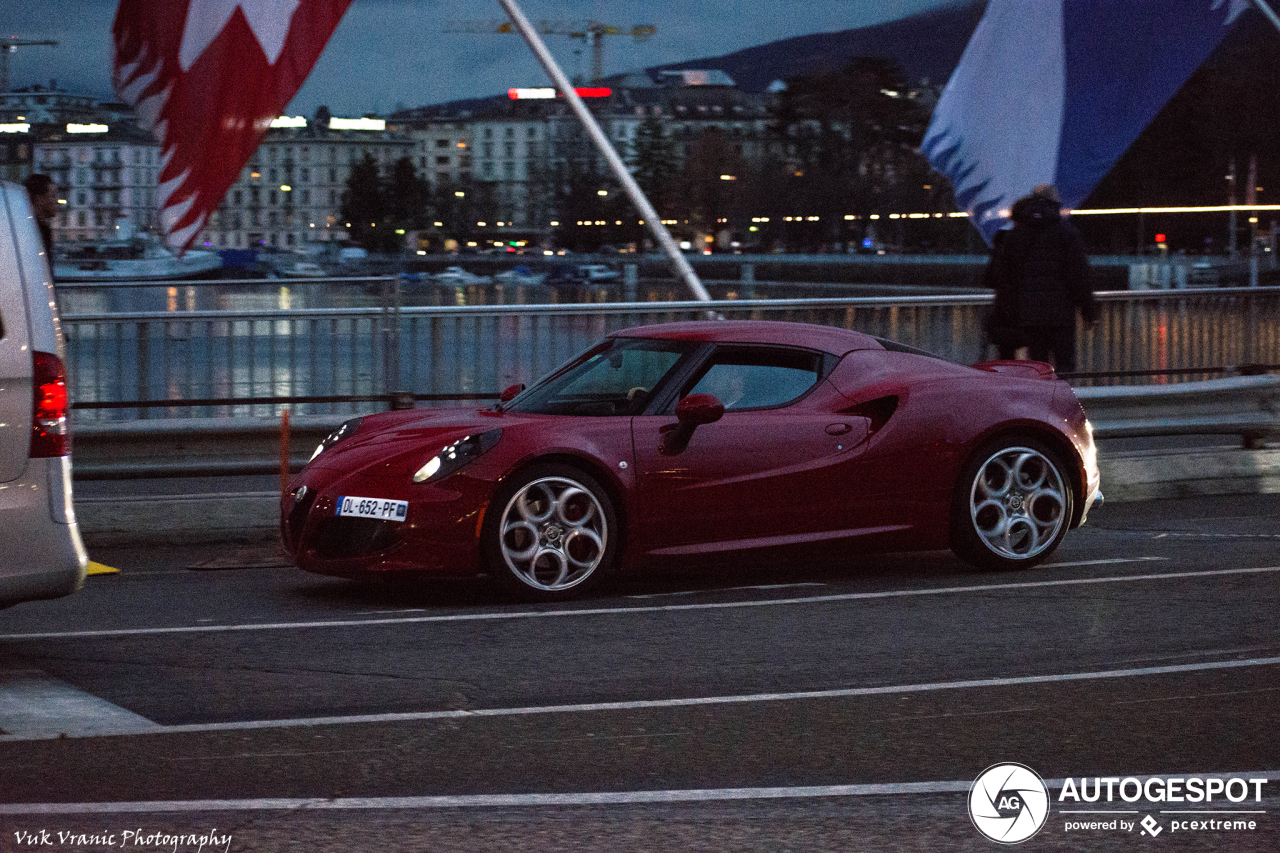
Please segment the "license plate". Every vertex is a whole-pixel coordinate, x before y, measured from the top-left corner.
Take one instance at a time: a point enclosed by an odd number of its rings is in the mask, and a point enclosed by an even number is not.
[[[350,517],[371,518],[399,522],[404,521],[407,513],[408,501],[352,496],[343,496],[338,499],[336,512],[337,516]]]

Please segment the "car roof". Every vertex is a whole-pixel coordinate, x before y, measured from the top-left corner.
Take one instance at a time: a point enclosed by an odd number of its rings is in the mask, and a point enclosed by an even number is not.
[[[708,320],[679,322],[635,327],[615,332],[613,336],[725,343],[768,344],[803,347],[840,355],[856,350],[877,350],[885,348],[877,339],[865,333],[834,327],[811,324],[779,321],[750,321]]]

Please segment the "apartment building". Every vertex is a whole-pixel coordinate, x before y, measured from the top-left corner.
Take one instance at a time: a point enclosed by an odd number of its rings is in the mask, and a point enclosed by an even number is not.
[[[292,249],[346,239],[346,227],[341,218],[342,195],[354,166],[370,156],[382,172],[389,172],[393,163],[404,157],[413,157],[418,146],[413,138],[387,131],[382,122],[374,120],[341,120],[324,117],[320,120],[282,119],[270,130],[197,239],[197,243],[216,249],[265,247]]]

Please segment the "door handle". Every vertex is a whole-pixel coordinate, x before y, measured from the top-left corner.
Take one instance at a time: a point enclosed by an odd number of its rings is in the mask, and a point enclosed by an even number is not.
[[[852,425],[848,423],[834,423],[828,425],[825,430],[828,435],[837,436],[843,435],[849,433],[852,429]]]

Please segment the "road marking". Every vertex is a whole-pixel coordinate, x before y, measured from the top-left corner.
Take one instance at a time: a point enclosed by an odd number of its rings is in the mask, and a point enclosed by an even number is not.
[[[373,724],[598,712],[608,712],[749,704],[753,703],[836,699],[968,689],[979,689],[1176,674],[1254,667],[1280,666],[1280,656],[1189,664],[1011,677],[791,692],[571,704],[566,705],[479,709],[464,709],[210,723],[184,724],[154,727],[143,733],[204,733],[332,725]],[[16,735],[0,735],[0,741],[47,739],[53,735]],[[99,731],[91,734],[137,734],[133,731]]]
[[[38,670],[0,671],[0,740],[29,740],[55,738],[64,735],[71,737],[162,732],[162,726],[93,695],[79,690]]]
[[[165,727],[165,733],[223,731],[337,724],[394,722],[497,717],[677,708],[769,702],[834,699],[966,689],[978,689],[1105,679],[1163,675],[1251,667],[1280,665],[1280,657],[1271,657],[1188,664],[1042,675],[821,690],[687,698],[588,703],[564,705],[489,709],[467,709],[308,718],[304,719],[178,725]]]
[[[1179,580],[1259,574],[1280,572],[1280,566],[1150,574],[933,588],[774,599],[624,607],[470,613],[413,617],[352,620],[331,620],[307,622],[252,623],[222,625],[191,625],[185,626],[0,634],[0,640],[104,638],[145,635],[366,627],[413,624],[618,615],[814,604],[940,595],[976,593],[1163,580]]]
[[[1109,565],[1135,562],[1166,561],[1170,559],[1166,557],[1144,556],[1132,558],[1113,558],[1068,562],[1044,564],[1041,568],[1048,569],[1101,565]]]
[[[92,575],[115,574],[120,572],[119,569],[111,567],[95,562],[89,561],[86,571],[87,575]]]
[[[209,800],[84,803],[22,803],[0,804],[0,815],[96,814],[286,810],[369,810],[588,806],[593,805],[631,805],[781,799],[944,794],[968,792],[974,783],[970,780],[949,781],[711,789],[690,789],[540,794],[536,793],[387,797],[225,799]],[[1228,779],[1234,778],[1280,780],[1280,771],[1256,771],[1235,773],[1173,773],[1156,776],[1128,776],[1116,774],[1120,778],[1133,778],[1144,784],[1148,779],[1195,776]],[[1045,779],[1045,784],[1051,790],[1060,790],[1066,779]]]
[[[627,595],[628,599],[646,599],[664,597],[684,596],[702,594],[734,591],[757,590],[767,590],[802,587],[817,587],[826,586],[826,583],[814,582],[803,582],[801,583],[746,586],[723,588],[713,588],[693,590],[686,590],[662,593]]]

